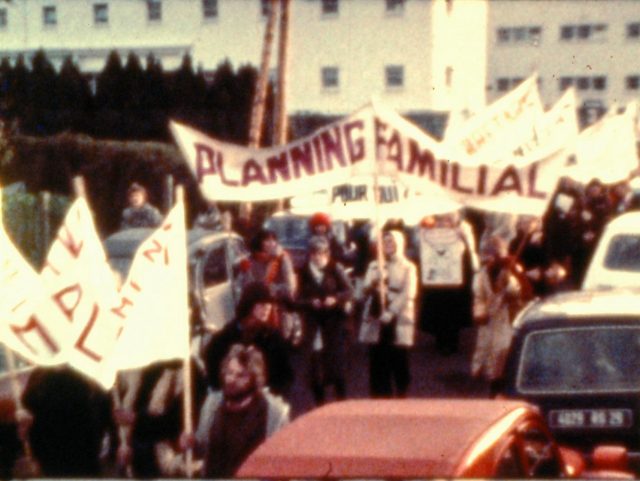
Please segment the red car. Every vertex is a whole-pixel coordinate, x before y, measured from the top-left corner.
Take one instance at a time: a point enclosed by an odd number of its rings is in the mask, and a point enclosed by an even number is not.
[[[302,416],[267,440],[246,460],[237,473],[237,477],[258,479],[271,478],[431,478],[435,477],[456,478],[594,477],[633,478],[633,474],[627,471],[626,448],[612,446],[596,448],[588,461],[577,452],[559,446],[550,434],[544,421],[535,407],[524,402],[493,400],[417,400],[358,400],[333,403]]]

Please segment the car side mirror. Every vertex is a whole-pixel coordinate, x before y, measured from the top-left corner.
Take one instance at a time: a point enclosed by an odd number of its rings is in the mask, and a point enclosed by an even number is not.
[[[608,445],[594,447],[592,458],[592,464],[591,469],[601,471],[629,471],[629,460],[627,448],[622,446]]]

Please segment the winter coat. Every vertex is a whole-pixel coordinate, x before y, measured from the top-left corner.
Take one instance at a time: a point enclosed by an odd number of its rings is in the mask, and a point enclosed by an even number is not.
[[[404,255],[405,243],[404,237],[401,232],[392,231],[397,248],[393,257],[385,262],[383,276],[386,280],[387,301],[386,309],[396,320],[394,343],[399,346],[412,346],[415,341],[415,301],[417,294],[417,267]],[[360,326],[359,341],[366,344],[377,344],[380,339],[381,322],[378,318],[365,315]],[[363,285],[365,291],[376,290],[380,272],[377,260],[370,263],[365,274]]]
[[[120,230],[131,228],[146,227],[157,227],[162,223],[163,217],[159,210],[149,203],[146,203],[140,207],[129,207],[125,208],[122,214]]]
[[[274,295],[278,301],[283,301],[287,303],[296,295],[297,285],[297,281],[292,260],[289,254],[280,247],[279,252],[276,256],[271,256],[261,253],[253,253],[241,267],[242,271],[239,275],[239,283],[242,288],[252,282],[260,281],[265,282],[270,288],[272,295]]]
[[[518,304],[522,289],[516,277],[503,270],[498,277],[507,278],[504,286],[493,288],[487,269],[484,265],[474,279],[474,308],[474,319],[487,323],[479,324],[475,349],[472,357],[471,372],[474,377],[483,376],[489,381],[493,381],[501,377],[513,333],[512,320],[514,304]]]

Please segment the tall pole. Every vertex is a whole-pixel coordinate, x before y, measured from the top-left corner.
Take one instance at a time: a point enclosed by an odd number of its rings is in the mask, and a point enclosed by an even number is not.
[[[275,110],[275,118],[274,141],[274,145],[283,145],[287,143],[288,139],[287,90],[288,68],[289,27],[289,18],[290,0],[280,0],[281,7],[280,16],[278,54],[278,81],[276,93]],[[284,206],[284,202],[281,198],[278,202],[278,210],[282,210]]]
[[[250,127],[249,134],[249,147],[254,148],[259,148],[261,140],[264,122],[264,114],[266,103],[266,98],[269,76],[269,70],[271,53],[276,21],[278,14],[279,0],[269,0],[269,14],[265,30],[259,75],[257,81],[252,106]],[[252,213],[252,203],[246,203],[248,220],[251,221]]]

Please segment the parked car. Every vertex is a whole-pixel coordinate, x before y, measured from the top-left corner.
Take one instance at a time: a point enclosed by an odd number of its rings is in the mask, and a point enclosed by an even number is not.
[[[632,460],[637,460],[640,443],[640,290],[616,289],[604,291],[576,291],[559,294],[533,303],[523,310],[514,322],[515,332],[505,368],[505,396],[529,401],[539,407],[555,437],[562,443],[587,451],[601,443],[614,443],[628,446]]]
[[[524,402],[480,399],[406,399],[402,400],[355,400],[332,403],[304,415],[263,442],[240,467],[236,475],[242,478],[267,479],[271,478],[324,479],[349,478],[378,479],[453,477],[502,478],[546,477],[632,476],[626,472],[626,452],[625,448],[601,447],[595,452],[589,467],[585,458],[576,451],[560,447],[550,434],[543,419],[536,408]]]
[[[607,224],[595,250],[586,273],[582,288],[586,290],[597,288],[636,286],[640,285],[640,212],[628,212],[613,219]]]
[[[214,332],[220,329],[233,318],[239,291],[234,281],[239,262],[248,255],[243,239],[238,234],[200,229],[192,229],[187,232],[190,288],[190,293],[195,305],[199,310],[206,331]],[[151,228],[134,228],[116,232],[104,241],[107,258],[112,268],[119,273],[122,279],[126,277],[138,247],[155,230]]]

